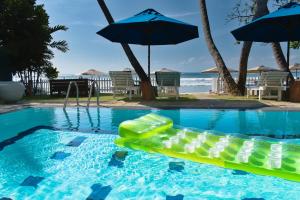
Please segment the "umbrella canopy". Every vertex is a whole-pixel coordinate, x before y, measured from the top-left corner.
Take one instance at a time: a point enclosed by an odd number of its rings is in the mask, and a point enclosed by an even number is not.
[[[272,69],[274,68],[267,67],[263,65],[259,66],[258,66],[247,70],[248,73],[259,73],[266,72],[275,71],[279,71],[276,69]]]
[[[91,69],[87,71],[82,73],[81,75],[94,76],[100,76],[104,75],[104,73],[96,70],[95,69]]]
[[[201,72],[202,73],[215,73],[219,74],[218,68],[217,67],[214,67],[207,69]],[[229,72],[234,72],[232,73],[237,72],[238,72],[238,71],[234,69],[228,68]]]
[[[291,64],[290,69],[291,71],[295,71],[300,70],[300,64],[298,63],[296,63],[292,65]]]
[[[296,3],[289,3],[286,5],[281,7],[276,11],[257,19],[252,22],[233,31],[232,32],[233,35],[237,40],[242,41],[268,42],[279,42],[292,41],[296,41],[300,40],[300,4]]]
[[[285,5],[281,7],[276,11],[257,19],[252,22],[233,31],[232,32],[233,36],[239,41],[269,42],[288,42],[287,55],[287,61],[289,64],[289,47],[290,49],[289,41],[300,41],[300,4],[292,2]]]
[[[298,63],[296,63],[292,65],[291,64],[290,69],[291,71],[295,71],[296,73],[296,79],[298,76],[298,70],[300,70],[300,64]]]
[[[176,44],[184,42],[199,37],[198,32],[198,27],[179,21],[175,19],[169,18],[161,14],[153,9],[148,9],[134,16],[114,23],[106,27],[97,33],[104,37],[113,42],[133,44],[148,45],[163,45]]]
[[[125,67],[122,71],[132,72],[131,73],[132,75],[136,75],[136,73],[134,69],[128,67],[126,69]]]
[[[155,72],[179,72],[171,69],[165,68],[163,68]]]
[[[150,45],[163,45],[176,44],[184,42],[199,37],[198,31],[198,27],[165,16],[161,14],[153,9],[148,9],[132,17],[114,23],[106,27],[97,33],[104,37],[113,42],[144,45],[148,45],[148,74],[150,77]]]
[[[125,68],[121,71],[128,71],[133,72],[135,71],[131,68]]]

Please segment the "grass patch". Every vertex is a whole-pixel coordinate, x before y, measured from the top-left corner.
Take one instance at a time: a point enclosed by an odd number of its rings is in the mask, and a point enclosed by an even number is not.
[[[238,100],[245,101],[249,100],[258,101],[258,98],[254,96],[249,96],[249,98],[246,97],[248,96],[240,96],[224,95],[211,95],[212,98],[223,100]]]
[[[24,100],[31,103],[62,103],[65,101],[65,97],[45,96],[34,96],[30,97],[24,97]],[[130,101],[128,97],[120,96],[116,96],[114,99],[112,94],[100,94],[99,96],[100,102],[115,101],[135,102],[139,102],[144,101],[141,97],[133,97]],[[193,101],[197,99],[196,97],[190,94],[185,94],[180,96],[178,100],[174,97],[157,97],[155,101],[160,101],[165,102],[172,101]],[[88,97],[81,97],[80,96],[79,101],[88,101]],[[76,98],[70,96],[69,101],[74,102],[76,101]],[[92,97],[91,100],[95,102],[97,99],[96,97]]]

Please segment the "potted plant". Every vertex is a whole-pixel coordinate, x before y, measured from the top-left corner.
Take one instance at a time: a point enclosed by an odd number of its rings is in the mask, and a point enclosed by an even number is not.
[[[9,66],[9,60],[7,55],[3,49],[0,49],[0,100],[6,103],[12,103],[16,102],[22,98],[24,94],[25,90],[25,88],[23,84],[18,82],[13,82],[12,79],[12,70]]]

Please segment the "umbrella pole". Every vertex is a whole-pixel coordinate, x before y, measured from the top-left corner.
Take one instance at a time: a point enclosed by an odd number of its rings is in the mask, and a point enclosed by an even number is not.
[[[151,63],[150,62],[151,56],[151,52],[150,45],[148,45],[148,76],[151,82],[150,71],[150,67]]]
[[[290,61],[290,41],[288,41],[287,44],[287,64],[289,68],[290,63],[289,65]]]

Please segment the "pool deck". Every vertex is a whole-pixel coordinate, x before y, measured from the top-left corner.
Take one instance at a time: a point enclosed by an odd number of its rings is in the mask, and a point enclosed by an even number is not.
[[[195,94],[195,99],[186,101],[184,100],[175,101],[177,100],[153,101],[132,101],[116,100],[102,101],[100,104],[101,107],[126,108],[137,109],[149,109],[153,108],[170,109],[182,108],[189,109],[187,108],[202,109],[252,109],[275,110],[291,110],[300,111],[300,103],[294,103],[283,101],[266,100],[260,101],[253,99],[238,99],[226,98],[226,96],[221,97],[221,98],[213,95],[205,94]],[[63,101],[55,101],[51,100],[47,102],[24,101],[17,104],[5,105],[0,105],[0,113],[4,113],[9,112],[27,107],[63,107]],[[76,101],[70,101],[68,106],[72,107],[76,106]],[[90,107],[96,107],[97,105],[95,101],[91,101]],[[86,102],[83,101],[79,103],[81,106],[85,106]]]

